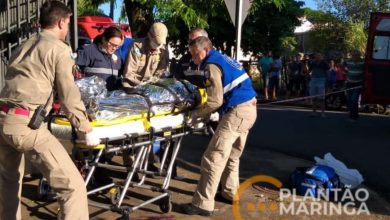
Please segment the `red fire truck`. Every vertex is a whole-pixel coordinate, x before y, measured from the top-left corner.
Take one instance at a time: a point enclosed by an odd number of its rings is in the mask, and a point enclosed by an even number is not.
[[[371,13],[367,47],[365,60],[366,64],[365,77],[365,82],[362,97],[362,102],[369,104],[379,104],[386,105],[390,104],[390,13]]]
[[[112,19],[110,17],[98,16],[85,16],[81,17],[78,17],[78,26],[79,46],[82,45],[91,43],[97,35],[102,34],[105,28],[115,25],[121,28],[121,29],[123,33],[126,37],[131,37],[131,34],[130,29],[128,24],[114,23]]]

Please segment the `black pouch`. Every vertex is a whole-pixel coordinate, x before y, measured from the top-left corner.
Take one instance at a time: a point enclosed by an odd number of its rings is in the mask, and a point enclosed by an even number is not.
[[[28,125],[28,127],[34,130],[38,129],[44,120],[46,116],[47,112],[46,113],[45,105],[40,105],[34,112],[34,113]]]

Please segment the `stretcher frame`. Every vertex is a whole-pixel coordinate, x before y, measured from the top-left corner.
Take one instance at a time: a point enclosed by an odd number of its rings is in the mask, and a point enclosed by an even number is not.
[[[130,213],[144,206],[154,202],[160,200],[159,206],[162,213],[167,213],[172,210],[171,195],[168,189],[170,184],[174,163],[180,149],[183,137],[194,132],[207,129],[206,127],[195,129],[188,127],[184,125],[179,128],[168,128],[157,130],[151,129],[151,131],[140,134],[127,134],[114,138],[103,140],[105,147],[99,150],[93,162],[85,164],[85,168],[89,170],[85,180],[86,188],[90,182],[94,172],[97,167],[101,167],[106,169],[124,171],[128,172],[123,186],[118,182],[114,182],[88,191],[86,195],[91,195],[107,189],[114,193],[111,197],[111,204],[105,204],[89,200],[89,205],[100,208],[113,211],[121,214],[123,219],[128,219]],[[135,158],[132,166],[128,167],[99,163],[100,159],[104,153],[112,153],[120,151],[122,152],[129,149],[136,151]],[[123,205],[123,201],[130,186],[136,188],[141,188],[161,193],[161,194],[145,201],[138,205],[134,206]],[[149,155],[152,149],[154,141],[166,142],[166,146],[163,152],[163,157],[158,171],[148,171],[148,165]],[[145,184],[146,174],[157,176],[164,177],[163,182],[160,187]],[[171,147],[173,148],[172,154],[166,171],[164,167],[167,161],[168,153]],[[135,174],[141,174],[142,176],[139,182],[134,182],[133,178]],[[123,141],[122,145],[110,145],[111,141]],[[144,140],[137,142],[142,139]]]
[[[210,132],[213,134],[213,130],[204,125],[200,128],[194,128],[186,125],[185,120],[179,125],[170,126],[166,127],[154,128],[151,122],[151,117],[163,117],[169,114],[180,114],[175,107],[171,112],[152,114],[150,111],[151,104],[147,97],[144,97],[150,107],[147,113],[131,117],[132,120],[144,120],[146,131],[135,133],[127,133],[115,137],[101,138],[101,144],[93,148],[87,147],[81,144],[77,144],[75,140],[78,139],[72,126],[72,143],[73,141],[72,157],[76,165],[82,163],[81,172],[87,171],[85,178],[85,185],[88,190],[93,175],[97,167],[105,168],[109,170],[126,171],[127,175],[123,185],[116,181],[87,191],[87,196],[89,196],[108,189],[111,196],[111,204],[107,204],[98,202],[88,199],[89,205],[107,210],[113,211],[122,215],[122,219],[129,219],[129,214],[134,211],[146,205],[160,200],[159,207],[164,214],[172,211],[171,194],[168,189],[170,184],[173,169],[176,158],[181,147],[183,137],[194,132],[201,132],[207,134]],[[122,205],[129,187],[146,189],[161,194],[134,206]],[[136,152],[134,161],[131,167],[108,164],[99,162],[104,154],[122,152],[129,150]],[[153,145],[156,141],[165,142],[166,144],[160,164],[159,170],[156,172],[148,170],[148,161]],[[150,175],[164,177],[163,182],[160,187],[145,184],[146,175]],[[50,194],[50,188],[44,179],[39,182],[39,197],[43,198],[40,194],[45,193]],[[77,160],[77,157],[87,152],[90,158],[92,151],[98,151],[95,157],[91,160]],[[206,101],[207,95],[203,89],[199,89],[202,104]],[[51,123],[57,118],[66,118],[63,116],[51,116],[48,125],[49,130],[51,130]],[[134,182],[134,174],[141,174],[142,176],[139,182]],[[168,164],[167,163],[168,153],[173,148],[171,157]],[[163,85],[156,84],[157,86],[164,87]],[[172,90],[168,89],[169,92],[173,94]],[[157,105],[168,104],[166,103],[161,103]],[[167,169],[163,168],[167,164]]]
[[[76,135],[73,133],[73,141],[72,158],[76,164],[83,164],[80,171],[85,174],[85,185],[87,189],[90,185],[94,173],[98,167],[111,170],[128,172],[124,182],[116,181],[87,191],[87,197],[108,189],[110,196],[111,204],[98,202],[88,199],[89,205],[111,211],[121,214],[121,219],[129,219],[130,213],[146,205],[160,200],[159,204],[160,210],[164,213],[168,213],[172,210],[171,195],[170,191],[168,190],[172,175],[172,170],[182,143],[182,139],[187,135],[200,132],[207,134],[210,128],[206,126],[199,128],[188,127],[184,121],[180,126],[155,129],[152,125],[147,132],[124,134],[116,137],[104,138],[101,139],[101,144],[92,148],[75,142]],[[129,149],[136,153],[132,166],[128,167],[103,163],[99,162],[104,154],[123,152]],[[145,189],[160,193],[158,196],[149,199],[135,206],[123,205],[123,202],[130,187]],[[158,172],[148,170],[149,153],[151,153],[153,144],[157,141],[166,143]],[[145,184],[146,175],[151,175],[160,177],[164,177],[163,181],[160,187]],[[48,183],[41,179],[39,188],[43,188],[47,191]],[[138,183],[134,181],[134,175],[142,174],[142,176]],[[173,151],[168,163],[168,154],[172,147]],[[91,160],[92,151],[98,151],[94,158]],[[83,156],[86,152],[89,158],[84,160]],[[50,130],[50,122],[48,125]],[[41,192],[48,194],[49,192]]]

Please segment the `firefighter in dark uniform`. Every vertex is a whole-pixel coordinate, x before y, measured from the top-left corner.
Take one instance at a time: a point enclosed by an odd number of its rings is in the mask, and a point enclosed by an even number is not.
[[[209,78],[209,74],[207,72],[199,70],[198,65],[195,64],[192,60],[191,54],[190,53],[186,53],[179,61],[176,68],[174,73],[173,73],[175,78],[181,80],[179,79],[184,79],[197,86],[201,88],[205,88],[206,86],[207,78]],[[208,37],[208,33],[203,29],[199,28],[195,28],[190,31],[188,38],[190,42],[200,36]]]
[[[5,78],[5,85],[0,94],[0,219],[8,220],[21,219],[20,207],[22,180],[24,168],[24,161],[23,156],[33,164],[49,182],[50,186],[56,193],[60,208],[58,219],[81,220],[89,220],[87,196],[85,184],[78,170],[65,149],[57,139],[50,132],[45,124],[40,124],[38,119],[44,119],[45,111],[40,111],[46,107],[46,112],[50,110],[54,97],[58,96],[67,117],[76,130],[85,137],[86,145],[93,146],[99,144],[100,140],[90,126],[79,91],[75,84],[72,73],[72,69],[75,65],[70,47],[64,42],[68,32],[71,10],[59,1],[47,1],[40,10],[40,21],[42,32],[28,40],[12,55]],[[38,118],[36,113],[40,113]]]
[[[180,60],[174,73],[174,77],[179,80],[183,79],[188,81],[193,84],[201,88],[206,88],[210,78],[210,74],[208,70],[200,70],[198,65],[193,62],[192,57],[190,53],[186,53]],[[208,33],[204,29],[200,28],[195,28],[190,31],[188,38],[190,42],[201,36],[208,37]],[[211,115],[208,124],[212,134],[218,126],[219,114],[220,113],[216,112]]]
[[[84,46],[83,48],[78,51],[77,59],[76,63],[84,74],[86,77],[95,75],[105,80],[106,82],[106,86],[108,91],[119,89],[121,86],[121,82],[119,74],[122,65],[121,54],[117,49],[122,45],[123,37],[121,30],[118,27],[112,26],[104,30],[102,34],[95,38],[94,42],[92,44]]]

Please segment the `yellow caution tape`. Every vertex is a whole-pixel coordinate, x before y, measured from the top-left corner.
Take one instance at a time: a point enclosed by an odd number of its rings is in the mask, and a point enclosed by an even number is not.
[[[145,128],[148,129],[151,127],[150,121],[147,120],[148,113],[147,112],[141,114],[121,117],[111,120],[97,120],[90,122],[91,126],[94,127],[98,127],[109,126],[127,123],[132,122],[139,120],[143,120],[144,122]],[[199,105],[204,105],[207,101],[207,94],[205,89],[198,89],[201,99],[201,101]],[[54,121],[55,124],[61,125],[65,125],[69,126],[70,122],[65,118],[56,118]],[[172,113],[171,111],[167,112],[160,112],[155,114],[151,113],[152,118],[153,117],[163,117]],[[173,113],[175,113],[179,113],[179,109],[174,109]],[[181,125],[177,126],[181,128]]]

